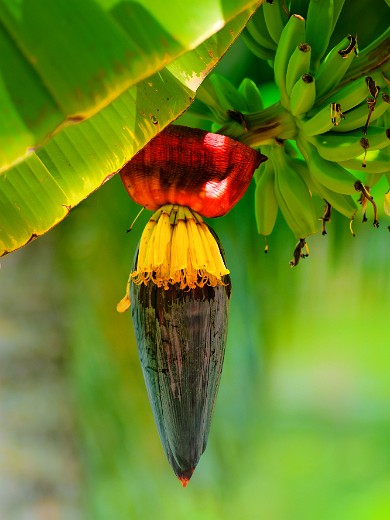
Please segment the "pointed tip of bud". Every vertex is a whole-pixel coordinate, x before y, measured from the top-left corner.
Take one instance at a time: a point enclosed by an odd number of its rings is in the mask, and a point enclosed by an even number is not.
[[[193,468],[186,471],[179,475],[177,475],[184,489],[186,487],[190,480],[195,469],[196,468]]]
[[[186,477],[178,477],[184,489],[186,487],[190,479]]]

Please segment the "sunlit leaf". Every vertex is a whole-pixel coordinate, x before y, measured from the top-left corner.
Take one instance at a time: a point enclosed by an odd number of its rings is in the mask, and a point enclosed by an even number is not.
[[[44,141],[64,125],[90,117],[111,102],[131,86],[150,76],[178,57],[197,46],[223,27],[238,14],[255,3],[253,0],[184,2],[175,0],[169,2],[153,1],[124,2],[116,0],[24,0],[0,0],[0,171],[4,170]]]
[[[164,68],[128,89],[97,113],[83,122],[66,126],[49,141],[23,161],[0,175],[0,254],[4,254],[22,246],[37,236],[41,235],[65,217],[71,208],[100,186],[108,177],[122,167],[135,153],[168,124],[179,116],[191,103],[202,80],[217,62],[236,38],[255,8],[255,6],[237,16],[222,29],[191,51],[179,57]],[[91,113],[115,96],[108,87],[103,101],[99,103],[100,94],[95,96],[92,87],[88,94],[79,92],[80,98],[89,100],[84,109],[76,110],[77,103],[72,104],[70,93],[63,93],[63,110],[74,119]],[[7,136],[9,149],[17,153],[19,140],[22,139],[25,147],[31,145],[31,132],[20,115],[23,110],[18,108],[19,114],[11,113],[7,124],[15,124],[21,133],[16,141],[8,140],[13,128],[0,129],[0,136]],[[58,116],[58,103],[53,103],[53,112],[47,108],[45,95],[37,92],[31,97],[42,101],[41,109],[34,105],[35,114],[50,112],[53,122]],[[234,14],[234,9],[223,9],[218,1],[219,10],[211,9],[214,29],[222,24],[225,16]],[[148,61],[144,56],[144,76],[149,74]],[[4,15],[4,0],[0,5],[0,14]],[[194,31],[192,44],[197,44]],[[75,83],[68,89],[77,88]],[[84,76],[78,69],[75,73]],[[25,107],[28,114],[33,111]],[[17,18],[17,12],[12,20]],[[115,2],[111,2],[112,9]]]

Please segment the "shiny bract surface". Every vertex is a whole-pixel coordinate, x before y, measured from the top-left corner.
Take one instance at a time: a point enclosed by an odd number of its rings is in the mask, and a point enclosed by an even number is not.
[[[126,189],[135,202],[150,210],[155,210],[166,204],[176,204],[188,207],[206,217],[215,217],[224,215],[240,200],[248,187],[255,170],[266,158],[250,147],[223,135],[216,134],[193,128],[175,125],[171,125],[165,129],[151,141],[121,170],[120,175]]]

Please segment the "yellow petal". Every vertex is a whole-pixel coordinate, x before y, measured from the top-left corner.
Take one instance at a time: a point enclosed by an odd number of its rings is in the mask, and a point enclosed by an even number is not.
[[[194,221],[196,220],[192,218],[185,221],[187,226],[189,241],[189,249],[192,266],[196,269],[205,269],[207,262],[207,257],[205,253],[202,239],[198,229],[198,224]]]
[[[209,244],[209,248],[210,252],[213,257],[214,263],[216,267],[216,272],[214,273],[218,276],[222,276],[231,273],[226,267],[223,259],[218,245],[214,237],[206,224],[203,224],[202,227],[203,228]]]
[[[174,227],[172,236],[171,251],[171,270],[175,271],[187,268],[187,265],[189,242],[186,224],[184,220],[179,220]]]
[[[158,221],[156,229],[154,247],[154,255],[153,266],[159,266],[163,264],[166,255],[167,245],[171,242],[172,238],[172,233],[173,227],[170,223],[169,219],[169,215],[166,213],[162,213]]]

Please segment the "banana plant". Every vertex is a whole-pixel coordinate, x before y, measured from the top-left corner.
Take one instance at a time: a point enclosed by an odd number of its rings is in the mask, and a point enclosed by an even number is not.
[[[112,176],[140,149],[191,104],[202,81],[238,36],[259,3],[252,0],[240,0],[236,2],[200,0],[195,3],[146,1],[126,3],[116,1],[92,0],[87,2],[38,0],[16,3],[12,0],[0,0],[0,7],[0,237],[0,256],[19,248],[46,232],[65,217],[71,209]]]
[[[374,227],[378,227],[377,208],[369,189],[385,174],[389,179],[389,29],[359,50],[356,32],[348,33],[334,43],[331,39],[344,5],[352,5],[344,0],[301,2],[297,0],[268,0],[261,5],[250,1],[200,1],[184,8],[178,0],[166,6],[156,1],[128,5],[111,0],[40,2],[32,0],[26,5],[0,0],[0,44],[3,49],[0,132],[0,255],[14,250],[37,238],[65,217],[75,205],[120,170],[126,189],[135,201],[156,211],[145,228],[119,311],[131,308],[141,363],[159,432],[168,459],[182,484],[186,486],[205,447],[223,363],[230,293],[230,280],[221,245],[202,217],[222,216],[238,201],[256,170],[256,215],[259,234],[267,236],[272,232],[279,209],[298,241],[290,265],[297,265],[308,253],[306,238],[318,231],[321,218],[323,235],[333,207],[352,221],[358,208],[352,196],[358,192],[364,213],[368,200],[374,207]],[[242,38],[254,55],[271,64],[280,98],[273,106],[264,106],[260,88],[249,78],[244,78],[237,88],[221,74],[205,78],[246,25]],[[197,147],[175,140],[172,147],[147,145],[157,134],[173,139],[180,126],[163,134],[165,128],[191,106],[196,96],[194,112],[209,120],[212,132],[191,130],[199,140]],[[246,184],[241,171],[234,179],[233,165],[248,165],[250,153],[254,155]],[[323,217],[318,216],[315,196],[326,201]],[[142,149],[142,177],[132,157]],[[172,164],[186,165],[179,177],[172,174]],[[225,162],[220,155],[230,146],[234,151]],[[151,174],[150,161],[155,167],[157,156],[163,165]],[[198,172],[201,161],[204,178]],[[206,154],[213,149],[213,160]]]

